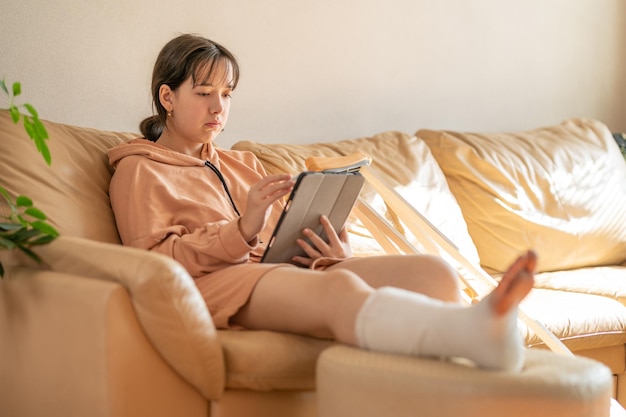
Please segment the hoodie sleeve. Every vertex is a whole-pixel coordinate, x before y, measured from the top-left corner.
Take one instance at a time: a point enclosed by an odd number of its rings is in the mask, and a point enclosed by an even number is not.
[[[110,187],[110,197],[121,239],[124,244],[165,254],[177,260],[195,277],[207,274],[231,265],[247,262],[251,252],[258,244],[258,239],[246,242],[241,234],[238,224],[239,219],[228,202],[223,197],[223,189],[207,182],[205,167],[174,166],[131,155],[124,158],[117,163]]]

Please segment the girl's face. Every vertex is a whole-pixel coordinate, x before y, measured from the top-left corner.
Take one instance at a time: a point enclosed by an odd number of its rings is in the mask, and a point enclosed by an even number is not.
[[[173,92],[168,85],[162,85],[160,91],[161,102],[171,116],[167,117],[166,129],[159,141],[164,145],[180,152],[198,157],[202,144],[213,141],[225,127],[228,117],[233,86],[233,76],[231,67],[226,60],[221,60],[214,68],[213,73],[208,77],[198,77],[196,86],[191,76]]]

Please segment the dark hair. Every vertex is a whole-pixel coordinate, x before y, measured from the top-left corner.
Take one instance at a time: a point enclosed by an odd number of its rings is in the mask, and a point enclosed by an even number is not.
[[[140,123],[140,131],[148,140],[155,141],[161,136],[166,124],[167,111],[160,102],[159,93],[160,88],[164,83],[174,91],[191,76],[194,84],[206,82],[211,78],[216,67],[225,61],[230,67],[233,76],[232,87],[235,88],[239,79],[239,65],[234,55],[222,46],[210,40],[200,36],[189,34],[184,34],[173,39],[166,44],[157,57],[153,71],[151,88],[153,104],[157,114],[147,118]]]

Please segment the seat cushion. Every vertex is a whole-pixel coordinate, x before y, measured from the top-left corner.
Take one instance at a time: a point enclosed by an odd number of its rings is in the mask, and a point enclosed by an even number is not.
[[[425,140],[446,176],[451,190],[458,201],[479,254],[482,265],[491,272],[502,272],[517,255],[531,247],[539,252],[538,271],[552,271],[590,266],[621,264],[626,258],[626,165],[611,133],[605,125],[597,121],[573,119],[556,126],[516,133],[467,133],[446,131],[420,130],[416,135]]]
[[[589,267],[572,270],[547,272],[536,275],[536,280],[535,287],[540,288],[599,295],[617,300],[622,304],[626,306],[626,266],[601,266],[597,267]]]
[[[598,295],[545,289],[533,289],[520,306],[528,316],[541,323],[566,345],[572,351],[592,349],[603,347],[622,345],[626,342],[626,307],[616,300]],[[545,343],[535,334],[525,326],[521,326],[523,335],[527,345],[531,347],[545,347]]]
[[[316,339],[303,336],[265,331],[233,330],[219,330],[218,338],[223,348],[226,370],[226,388],[230,389],[259,391],[280,390],[315,390],[315,370],[318,357],[322,351],[333,345],[333,341]]]

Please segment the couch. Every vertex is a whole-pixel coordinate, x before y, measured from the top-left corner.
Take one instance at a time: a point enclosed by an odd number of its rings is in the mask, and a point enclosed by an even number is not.
[[[107,194],[111,172],[105,151],[137,134],[105,131],[45,121],[53,163],[47,167],[20,126],[13,124],[7,111],[0,111],[0,183],[11,195],[28,194],[62,235],[55,242],[35,249],[44,262],[37,264],[16,252],[0,251],[0,257],[7,272],[0,285],[0,415],[223,416],[316,416],[316,361],[334,342],[272,332],[216,330],[190,276],[177,262],[159,255],[121,246]],[[337,156],[360,150],[374,156],[373,168],[459,247],[460,251],[496,277],[517,252],[532,246],[541,254],[537,286],[523,306],[527,313],[545,325],[577,355],[605,364],[614,375],[614,397],[626,405],[626,283],[626,189],[626,166],[608,129],[597,121],[572,120],[558,126],[513,134],[475,134],[421,130],[414,134],[386,132],[371,137],[308,145],[270,145],[249,141],[238,142],[233,148],[255,152],[269,172],[303,170],[306,156]],[[365,256],[382,253],[381,247],[357,219],[350,219],[350,232],[356,255]],[[362,196],[401,230],[403,225],[367,186]],[[522,327],[529,349],[546,349],[542,341],[529,329]]]
[[[234,144],[234,149],[254,151],[271,173],[300,169],[308,157],[344,155],[359,151],[374,155],[373,167],[383,179],[453,241],[463,255],[497,277],[518,254],[532,247],[540,253],[536,288],[523,306],[524,310],[544,324],[571,350],[581,355],[592,357],[610,365],[616,377],[617,394],[624,374],[625,311],[623,294],[626,287],[626,164],[610,130],[597,120],[572,119],[555,126],[514,133],[471,133],[420,129],[412,135],[401,132],[385,132],[371,137],[310,145],[275,145],[244,141]],[[363,253],[379,253],[371,235],[354,223],[352,244]],[[408,232],[380,198],[366,190],[364,198],[401,231]],[[528,346],[540,348],[547,346],[527,328],[525,333]],[[474,287],[487,291],[480,281]],[[410,237],[419,247],[419,239]]]

